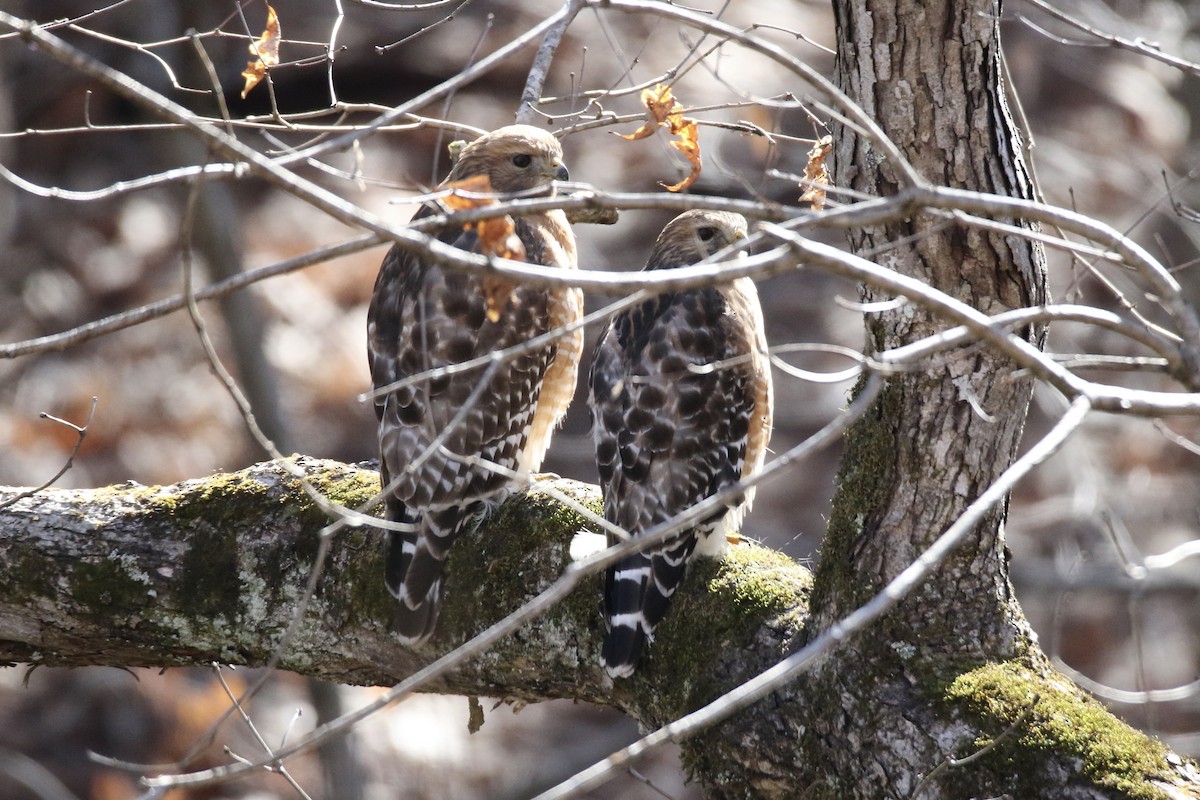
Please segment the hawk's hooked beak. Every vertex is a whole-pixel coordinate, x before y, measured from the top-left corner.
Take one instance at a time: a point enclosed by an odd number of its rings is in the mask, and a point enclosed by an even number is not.
[[[565,165],[559,163],[553,174],[554,180],[565,182],[570,180],[570,175]]]

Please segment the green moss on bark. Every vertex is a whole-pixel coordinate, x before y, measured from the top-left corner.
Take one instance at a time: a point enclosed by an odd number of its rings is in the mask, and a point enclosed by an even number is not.
[[[560,577],[569,559],[567,552],[574,533],[590,526],[581,515],[541,492],[529,491],[511,497],[462,537],[466,546],[454,546],[446,566],[445,591],[447,597],[477,596],[485,593],[489,600],[488,607],[454,601],[444,603],[437,636],[448,641],[462,641],[515,610]],[[556,480],[553,488],[596,510],[598,498],[594,490],[576,482]],[[576,591],[548,613],[546,619],[579,618],[581,591]],[[543,555],[557,547],[562,558],[546,559]],[[491,530],[503,531],[504,535],[488,535]]]
[[[1058,673],[1042,674],[1014,661],[984,665],[956,677],[944,690],[943,701],[986,733],[957,757],[964,757],[995,742],[995,746],[978,760],[946,772],[946,779],[960,784],[964,792],[990,785],[1017,797],[1054,797],[1054,789],[1045,784],[1047,761],[1076,758],[1082,763],[1082,771],[1099,787],[1136,800],[1155,800],[1168,796],[1151,781],[1168,777],[1167,750],[1161,743],[1128,726]]]
[[[223,618],[228,621],[234,621],[244,613],[242,588],[239,576],[237,527],[231,526],[207,526],[191,538],[191,545],[183,556],[178,587],[178,594],[182,605],[198,618]]]
[[[659,724],[689,712],[715,699],[749,676],[717,666],[724,662],[735,662],[767,625],[796,632],[807,613],[812,573],[783,554],[748,542],[730,548],[723,560],[703,559],[694,562],[638,671],[626,683],[631,687],[641,682],[653,690],[653,702],[647,704],[650,720]]]
[[[308,478],[311,485],[323,496],[333,503],[352,509],[363,510],[367,513],[380,513],[383,506],[367,509],[362,508],[381,490],[378,473],[370,470],[334,467],[322,471],[309,473]]]
[[[104,559],[78,562],[71,574],[70,579],[73,584],[72,596],[85,607],[103,611],[105,617],[118,617],[142,612],[155,595],[152,581],[149,576],[141,572],[132,557],[123,556],[113,551]]]
[[[903,409],[902,386],[896,382],[888,382],[873,408],[848,430],[845,437],[846,447],[832,505],[830,521],[822,545],[822,555],[816,571],[813,604],[816,609],[826,608],[831,600],[836,602],[831,609],[856,607],[870,597],[874,590],[854,569],[855,560],[849,557],[868,519],[886,505],[887,491],[896,462],[894,420],[899,419]],[[863,388],[865,378],[854,389],[855,396]]]
[[[53,597],[55,591],[47,583],[56,576],[47,573],[45,559],[36,552],[36,542],[27,545],[32,552],[22,552],[22,548],[17,548],[4,565],[4,593],[8,596],[20,601],[35,601],[39,598]]]

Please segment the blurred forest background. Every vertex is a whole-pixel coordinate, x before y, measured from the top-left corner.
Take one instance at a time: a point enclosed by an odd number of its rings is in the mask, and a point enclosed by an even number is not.
[[[1160,570],[1153,558],[1200,537],[1198,422],[1098,417],[1013,497],[1008,528],[1015,588],[1047,651],[1119,714],[1188,755],[1200,755],[1200,573],[1194,558]],[[1107,220],[1173,267],[1197,303],[1200,188],[1188,171],[1199,167],[1200,77],[1092,40],[1017,0],[1005,5],[1003,31],[1009,69],[1032,135],[1031,157],[1047,200]],[[66,348],[0,361],[0,484],[37,486],[61,468],[77,439],[74,430],[38,416],[40,412],[83,425],[98,398],[85,443],[58,485],[164,484],[266,459],[212,370],[186,311]],[[357,462],[375,458],[374,414],[356,396],[366,389],[365,313],[382,247],[257,284],[230,299],[201,306],[220,356],[252,399],[260,423],[283,451]],[[471,736],[464,698],[419,697],[366,722],[340,747],[295,763],[292,773],[312,798],[494,798],[527,796],[635,738],[636,726],[616,713],[563,701],[517,710],[485,700],[486,725]],[[172,762],[186,754],[230,702],[213,671],[34,670],[0,669],[0,798],[58,797],[55,780],[75,796],[117,800],[141,796],[134,778],[89,761],[86,750],[141,763]],[[0,180],[0,342],[10,343],[63,331],[182,291],[180,231],[189,189],[177,184],[81,201],[42,196]],[[0,164],[36,186],[89,191],[205,160],[194,140],[0,30]],[[358,112],[312,118],[313,125],[354,124],[436,85],[554,11],[558,0],[472,0],[416,11],[344,0],[333,77],[340,102],[365,105]],[[233,118],[270,113],[273,100],[265,84],[240,99],[247,37],[261,32],[267,9],[256,2],[171,3],[135,0],[55,30],[74,45],[202,115],[220,114],[211,94],[174,87],[165,62],[182,88],[211,85],[186,31],[229,33],[202,37]],[[211,180],[202,192],[192,233],[197,286],[344,240],[356,233],[258,180]],[[748,104],[699,112],[704,168],[695,193],[795,202],[811,139],[825,132],[799,109]],[[583,15],[570,27],[544,93],[569,99],[543,109],[557,115],[585,109],[577,89],[629,86],[679,63],[696,41],[652,17]],[[445,144],[462,133],[430,125],[387,131],[299,172],[382,217],[401,222],[416,210],[403,199],[435,184],[446,172]],[[615,138],[639,123],[588,128],[588,116],[543,119],[550,130],[578,126],[562,140],[573,179],[613,190],[652,192],[688,171],[662,135],[632,143]],[[802,269],[760,285],[771,344],[820,341],[860,349],[864,337],[854,284]],[[744,532],[801,559],[818,559],[838,453],[827,452],[762,491]],[[273,99],[282,113],[319,110],[331,102],[326,51],[339,6],[332,0],[276,0],[283,33],[282,65],[271,72]],[[1058,6],[1101,29],[1154,42],[1162,51],[1200,62],[1200,7],[1170,0],[1062,1]],[[729,3],[695,0],[735,24],[771,23],[762,34],[829,74],[833,21],[828,4],[798,0]],[[379,690],[325,685],[281,673],[248,709],[269,742],[296,733]],[[675,95],[691,108],[801,91],[786,74],[726,47],[675,83]],[[422,114],[485,130],[512,122],[532,55],[528,49]],[[637,270],[669,212],[624,212],[617,226],[577,225],[583,267]],[[805,381],[777,373],[777,453],[811,434],[843,406],[850,384]],[[668,750],[591,797],[693,799],[675,756]],[[586,406],[578,401],[550,453],[547,470],[594,483]],[[1110,294],[1060,254],[1050,256],[1053,297],[1111,305]],[[169,794],[172,799],[297,797],[279,777]],[[244,722],[227,720],[196,766],[259,752]],[[43,22],[89,14],[97,4],[68,0],[8,0],[8,12]],[[321,134],[238,129],[239,138],[266,151],[281,151]],[[1102,334],[1053,329],[1050,346],[1065,353],[1106,351]],[[786,357],[805,369],[835,371],[847,361],[811,353]],[[607,112],[640,114],[635,93],[602,101]],[[738,123],[748,123],[789,136],[770,143]],[[1041,411],[1036,402],[1027,437],[1046,430]],[[234,692],[254,673],[222,671]],[[147,51],[128,44],[171,41]]]

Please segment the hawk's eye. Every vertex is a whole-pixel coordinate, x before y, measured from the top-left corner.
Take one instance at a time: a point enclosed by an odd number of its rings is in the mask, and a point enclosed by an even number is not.
[[[706,242],[712,240],[717,234],[716,228],[709,226],[704,226],[697,229],[697,235],[701,240]]]
[[[519,154],[514,156],[513,156],[511,160],[514,166],[523,169],[529,167],[532,162],[532,157],[527,154]]]

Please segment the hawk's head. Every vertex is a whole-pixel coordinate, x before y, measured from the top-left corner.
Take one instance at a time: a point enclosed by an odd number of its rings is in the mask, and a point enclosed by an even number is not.
[[[656,241],[651,255],[646,265],[646,269],[657,269],[691,265],[699,262],[737,241],[747,236],[747,220],[739,214],[712,210],[696,209],[679,215],[665,226]]]
[[[483,174],[489,178],[492,189],[498,193],[531,193],[550,187],[552,181],[569,181],[569,173],[564,165],[561,145],[551,134],[529,125],[513,125],[497,129],[462,147],[447,182],[460,180]]]

